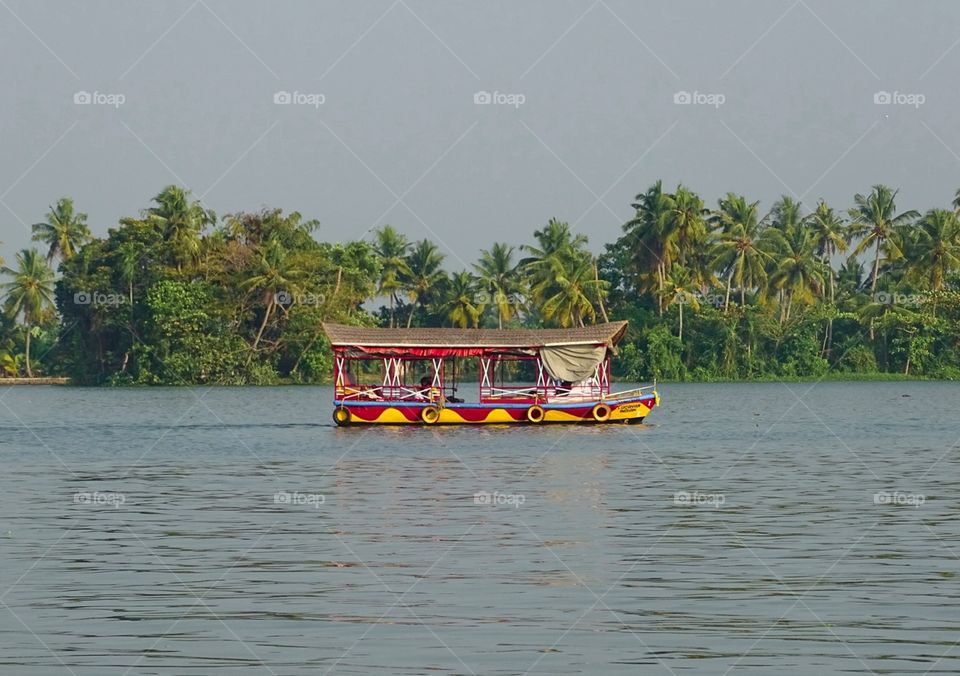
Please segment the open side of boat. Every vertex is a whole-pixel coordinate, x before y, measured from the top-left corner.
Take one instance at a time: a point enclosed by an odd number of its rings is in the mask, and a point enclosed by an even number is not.
[[[610,387],[610,359],[626,330],[626,321],[572,329],[512,330],[488,329],[394,329],[354,327],[337,324],[323,325],[334,351],[334,421],[341,426],[356,424],[505,424],[641,422],[660,402],[654,385],[615,393]],[[467,402],[456,396],[464,361],[477,361],[479,392],[478,401]],[[516,377],[525,375],[535,381],[531,384],[515,384]],[[360,382],[371,379],[376,369],[376,382]]]

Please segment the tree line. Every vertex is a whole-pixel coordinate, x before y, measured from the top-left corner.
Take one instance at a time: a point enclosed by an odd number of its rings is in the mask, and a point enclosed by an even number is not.
[[[360,240],[332,244],[316,239],[319,222],[276,209],[219,216],[179,186],[167,186],[135,217],[124,218],[103,237],[92,237],[86,218],[68,198],[59,199],[33,228],[33,239],[47,248],[20,250],[12,267],[3,266],[4,313],[0,317],[0,367],[9,376],[66,375],[79,384],[148,384],[321,382],[330,377],[330,354],[320,323],[329,320],[365,326],[568,327],[629,318],[631,327],[617,363],[621,377],[701,380],[824,376],[829,370],[860,375],[891,373],[941,378],[960,377],[960,190],[949,207],[901,211],[895,190],[881,184],[854,196],[850,208],[835,208],[820,200],[812,210],[786,195],[763,213],[758,202],[730,192],[709,208],[698,194],[681,184],[670,193],[659,180],[636,197],[621,236],[594,256],[585,235],[554,218],[533,232],[528,244],[491,243],[467,269],[448,271],[446,254],[430,239],[414,241],[387,224]]]

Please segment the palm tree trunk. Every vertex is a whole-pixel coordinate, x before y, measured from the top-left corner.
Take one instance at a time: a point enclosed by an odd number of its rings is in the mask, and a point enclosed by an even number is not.
[[[828,358],[832,350],[832,332],[833,318],[831,317],[827,321],[821,357]],[[823,259],[824,264],[828,266],[829,278],[830,283],[829,288],[831,308],[835,309],[835,281],[832,266],[829,262],[829,256],[826,252]],[[832,248],[828,254],[833,254]]]
[[[880,241],[878,238],[877,241],[875,251],[875,257],[871,285],[871,299],[875,299],[879,267],[880,247]],[[874,324],[874,320],[872,317],[869,324],[869,337],[872,342],[875,337]]]
[[[395,316],[394,307],[394,295],[392,292],[389,296],[390,321],[390,328],[394,328],[394,320]]]
[[[605,322],[610,322],[604,305],[603,298],[602,289],[600,288],[598,270],[596,259],[595,257],[594,260],[595,286],[598,298],[598,303]]]
[[[411,328],[413,315],[416,309],[416,303],[411,304],[411,310],[409,314],[407,323],[406,328]]]
[[[732,269],[728,275],[724,305],[724,311],[727,312],[729,308],[729,301],[731,290],[732,279],[734,268],[730,268]]]
[[[248,363],[251,361],[256,351],[261,338],[271,314],[274,306],[274,295],[270,294],[267,308],[255,339]]]
[[[871,284],[871,296],[875,295],[879,269],[879,263],[881,243],[879,238],[877,240],[875,251],[875,259],[873,268],[873,272]]]
[[[29,322],[26,325],[25,352],[25,360],[26,372],[28,379],[33,377],[30,358],[31,336],[31,328]]]
[[[501,309],[498,304],[497,312],[498,310],[498,328],[501,329],[503,328],[503,318],[502,309]]]
[[[663,302],[662,295],[664,287],[664,265],[662,260],[659,261],[657,266],[658,284],[658,290],[659,292],[657,296],[658,308],[658,313],[662,318],[663,312]]]
[[[682,342],[683,324],[683,309],[684,303],[679,303],[679,328],[678,337]]]

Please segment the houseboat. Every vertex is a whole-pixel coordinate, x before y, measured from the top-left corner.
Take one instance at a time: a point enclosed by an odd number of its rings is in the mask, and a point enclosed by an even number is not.
[[[626,331],[626,320],[568,329],[367,328],[325,322],[324,328],[333,349],[334,387],[333,421],[340,426],[367,424],[459,424],[640,423],[660,401],[654,385],[622,391],[611,391],[610,363]],[[475,399],[464,393],[464,379],[476,381]]]

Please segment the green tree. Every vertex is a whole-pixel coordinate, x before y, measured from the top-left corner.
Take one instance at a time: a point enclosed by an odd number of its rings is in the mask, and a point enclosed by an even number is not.
[[[75,212],[72,199],[65,197],[58,199],[55,205],[51,206],[45,221],[32,224],[33,241],[41,242],[49,246],[46,258],[49,264],[58,256],[63,260],[71,258],[79,248],[92,238],[86,222],[88,214]]]
[[[444,297],[441,310],[446,319],[453,326],[461,328],[476,328],[479,324],[479,320],[484,308],[477,300],[478,292],[476,278],[466,271],[461,271],[452,276]]]
[[[53,289],[54,273],[36,249],[23,249],[17,255],[17,268],[13,269],[5,266],[1,269],[3,274],[10,276],[12,280],[2,285],[7,293],[5,308],[9,316],[15,318],[20,316],[25,326],[25,365],[27,377],[33,377],[30,353],[32,329],[40,323],[45,313],[53,307]]]
[[[629,269],[625,271],[632,279],[635,286],[642,292],[655,290],[660,314],[664,311],[661,300],[667,268],[671,265],[671,247],[668,236],[668,226],[671,222],[671,216],[674,211],[674,200],[672,195],[663,192],[662,181],[658,180],[644,193],[638,194],[632,206],[635,210],[635,216],[623,226],[627,247],[630,253],[628,259]]]
[[[374,249],[382,265],[377,289],[377,293],[388,296],[390,319],[390,328],[395,327],[395,304],[398,299],[398,294],[404,290],[404,280],[409,278],[411,273],[406,258],[410,246],[405,236],[397,231],[391,225],[386,225],[374,231]]]
[[[415,311],[419,308],[423,312],[427,305],[438,297],[440,292],[448,280],[446,272],[442,268],[444,257],[436,245],[425,239],[416,243],[406,258],[407,272],[402,279],[412,305],[407,322],[407,328],[411,327]]]
[[[899,231],[919,216],[918,211],[910,210],[897,214],[895,200],[898,192],[884,185],[875,185],[869,195],[857,194],[854,198],[856,207],[850,210],[850,235],[860,240],[853,252],[859,255],[874,247],[874,260],[870,286],[871,293],[875,293],[880,270],[881,254],[889,260],[899,257],[901,253],[899,246]]]
[[[919,220],[917,229],[918,241],[917,254],[912,264],[916,276],[923,279],[933,291],[940,291],[948,277],[960,269],[960,220],[956,212],[945,209],[931,209]]]
[[[190,191],[171,184],[153,198],[154,206],[145,210],[144,219],[161,227],[166,241],[170,243],[178,273],[186,265],[196,263],[200,252],[200,236],[204,228],[216,222],[216,214],[211,210],[205,209],[199,201],[190,201]]]
[[[482,250],[479,261],[474,266],[482,286],[492,302],[491,306],[496,308],[498,328],[502,329],[504,321],[508,321],[514,315],[516,308],[516,300],[520,287],[516,266],[513,261],[514,247],[501,243],[494,243],[489,250]]]
[[[561,327],[585,326],[585,319],[596,320],[595,302],[600,303],[607,283],[597,278],[596,271],[592,257],[583,256],[566,261],[560,257],[549,258],[552,268],[549,275],[544,276],[539,284],[531,287],[531,293],[534,297],[542,298],[541,313],[545,321],[555,323]]]
[[[804,221],[805,225],[812,230],[815,247],[815,252],[819,255],[824,266],[829,266],[832,257],[847,250],[849,239],[849,233],[844,221],[826,202],[820,200],[815,210]],[[834,276],[831,271],[829,275],[829,289],[831,303],[834,299]]]
[[[787,228],[785,232],[775,230],[774,241],[777,247],[776,264],[769,281],[773,287],[783,292],[785,301],[781,306],[780,324],[790,319],[791,308],[797,302],[811,304],[824,294],[827,267],[816,255],[816,243],[813,232],[797,222]]]
[[[691,277],[689,270],[678,264],[674,264],[666,276],[663,292],[668,307],[676,303],[679,309],[679,322],[678,339],[682,341],[684,321],[684,306],[689,305],[695,312],[700,309],[700,298],[696,286]]]
[[[239,287],[259,297],[264,305],[263,316],[252,345],[249,359],[252,360],[257,350],[264,332],[274,310],[286,296],[294,297],[300,293],[302,288],[301,283],[306,276],[306,271],[295,257],[288,252],[278,240],[272,238],[258,248],[254,265],[249,276],[241,281]]]
[[[736,283],[740,293],[740,306],[745,305],[745,288],[762,288],[767,280],[766,265],[770,260],[771,238],[758,218],[758,202],[748,203],[743,196],[729,193],[718,201],[718,210],[712,220],[721,227],[721,232],[713,248],[713,265],[726,276],[726,285],[724,309],[728,309],[732,283]]]

